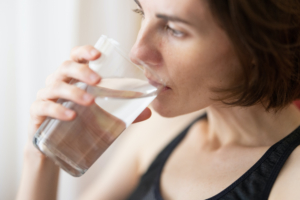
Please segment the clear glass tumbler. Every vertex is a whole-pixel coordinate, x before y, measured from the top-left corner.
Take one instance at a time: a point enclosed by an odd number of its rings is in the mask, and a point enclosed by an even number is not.
[[[75,119],[71,121],[62,121],[51,118],[47,118],[37,131],[33,139],[34,145],[47,156],[53,159],[56,164],[73,176],[78,177],[84,174],[91,166],[112,143],[136,118],[155,98],[164,85],[161,79],[149,68],[142,63],[140,66],[134,64],[120,48],[117,42],[105,36],[101,36],[95,46],[102,54],[100,58],[95,61],[89,63],[90,68],[97,72],[102,78],[101,82],[96,86],[91,86],[73,79],[71,83],[85,90],[96,97],[95,104],[88,106],[82,106],[70,101],[59,99],[58,102],[64,106],[74,110],[77,114]]]

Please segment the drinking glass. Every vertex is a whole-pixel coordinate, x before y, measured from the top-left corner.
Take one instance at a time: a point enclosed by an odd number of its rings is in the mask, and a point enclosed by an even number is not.
[[[78,177],[84,174],[111,144],[137,117],[155,98],[160,91],[165,86],[161,78],[142,62],[138,65],[132,63],[128,57],[120,48],[118,43],[114,40],[102,35],[95,46],[101,53],[101,58],[89,63],[90,68],[99,74],[102,78],[101,82],[96,86],[91,86],[85,83],[74,80],[71,83],[93,95],[95,98],[95,103],[90,106],[85,106],[79,105],[69,100],[59,99],[58,102],[76,112],[76,118],[71,121],[63,121],[48,117],[38,129],[33,139],[34,145],[43,153],[51,159],[64,170],[73,176]]]

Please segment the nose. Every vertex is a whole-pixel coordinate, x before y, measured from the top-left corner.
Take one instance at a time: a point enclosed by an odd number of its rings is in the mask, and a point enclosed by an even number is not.
[[[130,57],[131,61],[138,65],[142,62],[151,67],[161,65],[162,61],[163,61],[161,53],[159,48],[160,44],[160,37],[152,30],[151,29],[150,25],[144,24],[140,30],[136,41],[130,52]]]

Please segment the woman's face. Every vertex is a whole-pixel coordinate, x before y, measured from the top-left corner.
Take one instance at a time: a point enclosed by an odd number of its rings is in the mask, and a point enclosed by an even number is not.
[[[141,60],[148,65],[165,81],[167,86],[158,96],[152,104],[153,108],[161,115],[167,117],[171,117],[195,111],[207,107],[217,102],[211,99],[220,97],[218,93],[212,91],[212,88],[227,88],[233,86],[241,75],[241,68],[230,41],[226,34],[219,26],[214,19],[205,0],[135,0],[139,7],[140,11],[143,15],[143,22],[136,42],[131,51],[131,59],[134,61]]]

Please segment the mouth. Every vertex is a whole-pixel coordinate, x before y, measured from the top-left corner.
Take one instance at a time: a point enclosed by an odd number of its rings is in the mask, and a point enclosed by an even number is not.
[[[160,83],[153,80],[149,78],[148,79],[149,83],[153,86],[161,90],[161,92],[168,90],[172,89],[166,85]]]
[[[149,84],[150,84],[155,87],[159,89],[160,91],[161,92],[169,90],[171,90],[171,88],[167,85],[165,83],[159,76],[154,75],[154,73],[150,71],[146,70],[144,75],[145,75],[148,80]]]

